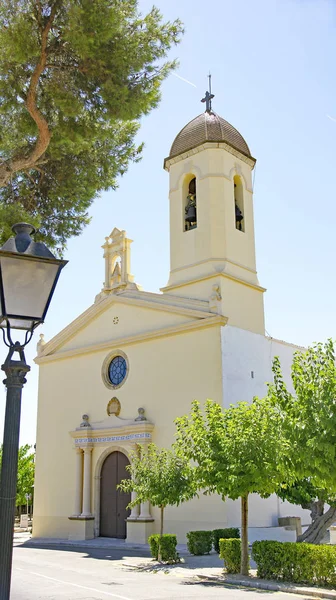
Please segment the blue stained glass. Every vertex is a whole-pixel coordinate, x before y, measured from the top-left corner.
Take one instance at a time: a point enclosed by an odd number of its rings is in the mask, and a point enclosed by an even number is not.
[[[127,370],[127,364],[125,358],[121,356],[115,356],[112,360],[109,366],[108,373],[110,381],[114,385],[120,385],[126,376]]]

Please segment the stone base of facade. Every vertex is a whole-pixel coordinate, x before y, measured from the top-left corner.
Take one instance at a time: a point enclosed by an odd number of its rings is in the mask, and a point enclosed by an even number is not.
[[[94,538],[94,517],[77,517],[69,517],[69,531],[68,540],[89,540]]]
[[[144,520],[146,519],[138,519],[134,520],[127,520],[127,533],[126,542],[136,544],[148,544],[148,537],[153,534],[154,530],[154,520],[152,519]]]

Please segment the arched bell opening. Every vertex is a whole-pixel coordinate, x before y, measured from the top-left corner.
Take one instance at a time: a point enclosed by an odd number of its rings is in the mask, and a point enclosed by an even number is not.
[[[185,179],[183,183],[183,209],[184,231],[188,231],[197,227],[197,197],[196,182],[196,178],[193,174],[189,174]]]
[[[241,176],[235,175],[233,180],[234,186],[234,194],[235,216],[235,223],[236,229],[243,232],[245,231],[244,206],[244,201],[243,186]]]

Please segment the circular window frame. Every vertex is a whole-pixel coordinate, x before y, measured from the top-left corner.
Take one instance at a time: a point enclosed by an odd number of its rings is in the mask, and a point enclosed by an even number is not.
[[[108,389],[117,389],[124,385],[128,377],[129,371],[129,361],[127,355],[123,351],[119,350],[114,351],[109,353],[106,357],[103,363],[102,367],[102,371],[101,373],[104,384]],[[126,363],[126,374],[124,378],[121,383],[116,385],[112,383],[109,377],[109,370],[110,364],[114,358],[118,357],[118,356],[122,357]]]

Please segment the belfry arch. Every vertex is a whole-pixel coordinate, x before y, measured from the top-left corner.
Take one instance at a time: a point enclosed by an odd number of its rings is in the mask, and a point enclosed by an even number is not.
[[[235,175],[233,179],[233,185],[235,216],[235,223],[236,229],[240,231],[245,232],[245,217],[244,196],[244,192],[242,179],[239,175]]]
[[[183,217],[183,230],[188,231],[197,227],[197,182],[195,174],[188,174],[184,179],[182,187],[182,195]]]

